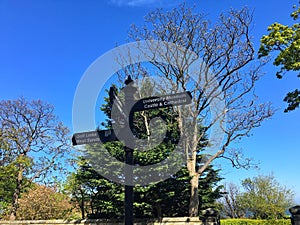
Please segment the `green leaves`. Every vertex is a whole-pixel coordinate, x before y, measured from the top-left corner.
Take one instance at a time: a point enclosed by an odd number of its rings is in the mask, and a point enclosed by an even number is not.
[[[297,6],[295,5],[292,7],[295,9],[294,12],[291,13],[291,17],[295,20],[299,19],[300,11],[300,5],[297,9]]]
[[[280,70],[276,74],[278,78],[282,78],[282,75],[287,71],[296,71],[300,69],[300,63],[299,65],[300,55],[300,35],[299,24],[295,24],[292,26],[288,26],[277,23],[275,23],[268,27],[269,34],[262,37],[261,40],[261,45],[259,51],[259,57],[268,56],[271,52],[275,51],[279,51],[279,53],[275,59],[273,63],[276,66],[281,66]]]
[[[66,190],[70,193],[74,201],[78,202],[82,211],[90,218],[118,218],[122,217],[123,213],[123,202],[124,200],[123,187],[119,184],[114,183],[108,180],[96,172],[83,158],[79,158],[78,163],[79,167],[77,171],[69,177],[68,181],[65,186]]]
[[[281,184],[276,180],[274,176],[270,175],[264,176],[261,175],[256,177],[244,179],[241,184],[242,184],[243,189],[236,185],[231,183],[229,185],[225,185],[225,194],[220,202],[222,205],[221,215],[225,218],[246,218],[261,219],[276,220],[285,218],[285,214],[288,208],[293,205],[294,193],[292,190]],[[234,224],[239,224],[237,223],[231,223]]]
[[[14,180],[17,173],[17,169],[15,165],[12,163],[9,164],[4,166],[0,166],[0,218],[7,213],[10,205],[12,201],[13,192],[15,188]]]
[[[298,106],[299,108],[300,100],[300,91],[297,89],[292,92],[289,92],[284,99],[284,101],[288,103],[288,107],[284,110],[284,112],[288,112],[293,110],[297,108]]]
[[[292,190],[278,183],[274,176],[268,175],[270,176],[259,176],[252,179],[248,178],[243,181],[242,184],[245,190],[241,195],[239,199],[240,200],[245,211],[248,211],[253,218],[260,219],[279,219],[285,217],[285,212],[293,203],[293,197],[294,195]]]
[[[226,220],[221,220],[221,225],[289,225],[291,224],[290,220],[285,219],[275,220],[267,220],[249,219],[224,219]]]
[[[300,24],[298,23],[289,26],[278,23],[274,23],[268,27],[268,35],[264,35],[261,39],[261,44],[258,53],[259,58],[268,56],[274,52],[278,53],[273,62],[274,65],[280,67],[280,70],[276,74],[277,78],[281,79],[286,72],[291,71],[300,71]],[[288,93],[284,100],[288,105],[284,112],[288,112],[293,110],[299,107],[299,94],[297,90]],[[294,21],[299,20],[300,7],[296,8],[294,5],[294,11],[291,15]],[[300,72],[297,76],[300,77]]]
[[[83,201],[83,209],[88,218],[122,218],[124,210],[124,186],[111,182],[96,172],[84,159],[80,159],[78,163],[80,166],[76,172],[70,176],[65,187],[72,196],[74,200],[82,206]],[[135,217],[140,218],[147,218],[169,216],[188,216],[190,193],[190,177],[187,168],[184,167],[170,178],[162,182],[145,186],[134,186],[134,207]],[[211,167],[209,167],[203,176],[199,181],[199,195],[201,204],[199,208],[203,209],[215,206],[215,199],[220,198],[220,187],[216,184],[222,179],[218,176],[218,172]]]

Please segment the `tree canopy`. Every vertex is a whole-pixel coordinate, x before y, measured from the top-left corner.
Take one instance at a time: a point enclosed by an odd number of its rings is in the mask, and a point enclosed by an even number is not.
[[[280,219],[284,218],[289,207],[291,207],[294,203],[294,194],[293,190],[279,183],[273,175],[261,175],[256,177],[244,179],[241,183],[243,189],[241,189],[239,185],[229,184],[225,190],[225,194],[221,202],[223,206],[222,215],[226,217],[237,218],[245,217],[257,219]]]

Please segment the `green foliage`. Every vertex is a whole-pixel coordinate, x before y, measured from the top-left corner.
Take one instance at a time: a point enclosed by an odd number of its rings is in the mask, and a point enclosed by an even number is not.
[[[15,188],[14,183],[14,179],[16,172],[16,168],[13,164],[9,164],[5,166],[0,166],[0,215],[5,215],[8,211],[10,203],[12,202],[12,198],[13,192]]]
[[[30,166],[30,162],[29,158],[23,157],[18,157],[18,159],[14,161],[7,163],[7,162],[0,166],[0,218],[3,217],[7,216],[11,208],[11,203],[13,199],[13,194],[16,188],[15,179],[16,176],[18,171],[17,166],[20,163],[24,163],[22,164]],[[31,188],[31,182],[27,179],[25,177],[22,181],[21,185],[24,187],[21,191],[21,193],[28,191],[26,190],[30,188]]]
[[[122,217],[123,212],[122,210],[124,198],[123,187],[119,184],[114,183],[109,181],[99,174],[93,169],[88,164],[83,158],[80,158],[78,162],[79,167],[77,171],[69,176],[67,181],[65,185],[65,190],[70,193],[74,201],[78,203],[81,209],[83,219],[86,215],[90,218],[118,218]]]
[[[247,211],[251,214],[253,218],[262,219],[279,219],[284,218],[287,209],[292,206],[294,194],[292,190],[286,187],[279,184],[276,180],[274,176],[268,175],[270,176],[259,176],[252,179],[248,178],[243,181],[242,184],[245,190],[240,197],[241,204],[245,211]]]
[[[189,179],[186,173],[186,169],[182,169],[177,173],[170,178],[165,181],[143,187],[139,186],[135,187],[135,216],[140,218],[151,217],[176,216],[180,216],[187,215],[188,206],[189,188],[188,184]]]
[[[148,215],[152,217],[172,217],[187,216],[189,215],[190,185],[190,180],[189,173],[186,167],[184,167],[170,178],[162,182],[145,187],[137,189],[135,189],[135,200],[137,203],[141,202],[148,205],[148,209],[150,208],[152,213],[150,215],[147,209],[145,214],[145,208],[140,208],[139,214],[135,213],[137,217],[144,217]],[[200,210],[205,209],[211,207],[216,207],[215,200],[220,197],[220,188],[217,184],[221,179],[218,175],[218,171],[214,170],[211,166],[205,172],[202,178],[199,179],[199,185]]]
[[[288,107],[285,110],[285,112],[291,111],[297,108],[298,106],[299,108],[300,100],[300,91],[297,89],[293,90],[295,91],[289,92],[288,92],[284,99],[284,101],[288,103]]]
[[[87,163],[84,159],[80,159],[78,163],[80,166],[77,172],[71,175],[65,185],[65,190],[70,193],[74,201],[80,206],[84,213],[89,218],[122,218],[124,213],[124,187],[108,180],[99,174],[91,167]],[[134,186],[134,213],[136,218],[144,218],[182,216],[187,216],[190,196],[190,178],[186,166],[170,178],[162,182],[145,186]],[[209,207],[215,207],[215,199],[220,198],[220,188],[217,184],[221,179],[218,175],[218,171],[211,167],[205,171],[205,176],[199,180],[200,187],[199,194],[201,205],[201,209],[205,209]]]
[[[10,204],[12,201],[13,192],[15,188],[14,181],[14,179],[17,173],[17,169],[15,163],[11,162],[12,161],[7,158],[11,157],[9,155],[8,146],[4,139],[2,137],[2,132],[0,129],[0,219],[3,215],[7,214]]]
[[[221,225],[290,225],[291,223],[289,219],[271,220],[264,220],[246,219],[224,219],[226,220],[221,220]]]
[[[264,57],[268,56],[272,52],[279,52],[275,59],[273,63],[276,66],[280,66],[280,70],[276,74],[277,78],[282,78],[283,74],[288,71],[300,71],[300,23],[298,22],[291,25],[285,25],[278,23],[271,24],[268,28],[268,35],[264,35],[261,39],[261,45],[259,51],[259,57]],[[298,89],[288,93],[284,100],[284,101],[288,103],[288,106],[285,110],[285,112],[291,111],[298,107],[300,103],[300,94]],[[296,8],[294,5],[294,11],[291,15],[294,21],[299,21],[300,7]],[[300,78],[300,72],[298,76]]]
[[[219,175],[220,170],[216,170],[210,165],[204,172],[203,177],[202,175],[199,179],[199,198],[200,206],[199,210],[201,210],[209,208],[218,208],[218,204],[216,204],[216,200],[222,197],[223,193],[222,190],[223,186],[218,183],[223,179]]]
[[[276,180],[274,176],[269,175],[267,176],[259,176],[252,178],[248,178],[242,181],[243,190],[242,192],[238,186],[232,184],[224,186],[226,187],[224,191],[226,192],[224,196],[220,202],[223,206],[221,211],[221,215],[225,218],[229,217],[232,218],[241,218],[266,219],[271,219],[276,220],[285,218],[285,214],[288,209],[295,203],[293,202],[294,196],[294,192],[290,189],[282,185]]]

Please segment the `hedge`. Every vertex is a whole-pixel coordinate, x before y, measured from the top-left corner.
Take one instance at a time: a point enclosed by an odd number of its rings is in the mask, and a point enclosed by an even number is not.
[[[221,220],[221,225],[291,225],[291,223],[290,219],[271,220],[265,220],[247,219],[223,219],[225,220]]]

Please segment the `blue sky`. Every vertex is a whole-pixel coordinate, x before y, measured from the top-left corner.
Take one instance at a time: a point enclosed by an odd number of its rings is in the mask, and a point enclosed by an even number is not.
[[[0,99],[12,99],[23,96],[29,99],[34,99],[38,98],[49,102],[55,106],[56,113],[64,123],[72,129],[72,104],[77,85],[81,77],[90,64],[100,56],[117,45],[126,42],[127,31],[132,23],[142,24],[143,18],[148,12],[158,7],[169,9],[179,4],[182,1],[152,0],[93,0],[89,1],[69,0],[47,0],[43,1],[33,0],[0,0]],[[237,170],[230,167],[229,163],[222,160],[215,162],[223,167],[222,173],[227,182],[231,181],[237,183],[242,179],[260,174],[274,174],[278,181],[294,189],[297,194],[296,200],[300,205],[300,181],[299,177],[300,161],[299,152],[300,140],[298,132],[300,125],[300,109],[287,114],[282,112],[286,104],[281,101],[287,91],[299,88],[300,80],[293,74],[288,74],[282,81],[275,78],[276,69],[270,64],[264,68],[265,76],[257,84],[256,91],[262,101],[271,101],[278,110],[274,117],[252,132],[252,136],[243,140],[236,145],[244,149],[245,155],[251,157],[260,162],[260,170]],[[297,4],[297,1],[283,1],[265,0],[261,1],[241,0],[224,0],[198,1],[186,0],[187,4],[196,6],[196,11],[207,13],[208,18],[213,21],[223,11],[231,7],[238,8],[247,5],[254,10],[253,32],[254,44],[258,49],[260,37],[266,33],[267,26],[274,22],[289,24],[293,22],[289,17],[293,4]]]

